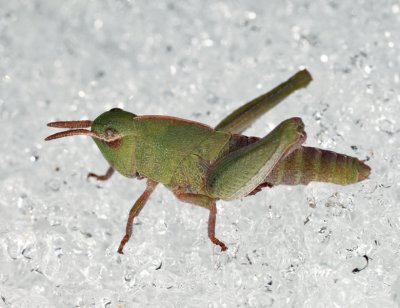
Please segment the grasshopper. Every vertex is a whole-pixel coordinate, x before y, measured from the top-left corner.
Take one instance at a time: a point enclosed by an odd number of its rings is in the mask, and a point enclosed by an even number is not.
[[[307,70],[301,70],[290,78],[267,93],[243,105],[223,119],[215,128],[196,122],[175,117],[156,115],[147,115],[141,116],[115,108],[103,113],[94,120],[52,122],[47,124],[51,127],[71,129],[48,136],[45,141],[73,135],[88,135],[93,139],[110,166],[105,175],[99,175],[89,172],[88,176],[103,181],[109,179],[116,170],[124,176],[131,178],[147,179],[146,189],[130,209],[125,234],[119,245],[118,252],[122,254],[125,245],[131,237],[134,218],[140,213],[158,183],[165,185],[179,200],[209,209],[208,228],[208,238],[223,251],[227,249],[226,245],[216,237],[215,232],[217,209],[216,204],[217,200],[231,200],[253,195],[265,187],[272,187],[278,185],[305,185],[313,181],[347,185],[367,179],[371,168],[359,159],[330,151],[302,145],[306,139],[303,121],[296,117],[285,120],[263,138],[245,136],[241,133],[257,119],[292,93],[307,86],[313,79]]]

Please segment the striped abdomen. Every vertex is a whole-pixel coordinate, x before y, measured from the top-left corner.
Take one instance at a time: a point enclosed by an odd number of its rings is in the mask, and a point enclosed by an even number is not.
[[[321,182],[327,182],[342,185],[352,184],[368,178],[371,169],[363,162],[356,158],[334,152],[311,147],[301,147],[293,152],[280,162],[276,166],[266,179],[265,182],[271,185],[294,185],[301,184],[305,185],[312,181]]]

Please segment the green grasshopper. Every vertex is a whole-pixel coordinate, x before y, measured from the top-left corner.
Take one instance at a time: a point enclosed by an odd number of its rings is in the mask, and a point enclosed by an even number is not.
[[[237,199],[258,193],[263,187],[271,187],[282,184],[287,185],[307,184],[312,181],[325,182],[346,185],[358,182],[368,178],[371,169],[363,162],[356,158],[317,148],[301,146],[307,138],[301,118],[291,118],[284,121],[263,138],[245,136],[240,134],[258,118],[292,93],[307,86],[313,79],[307,70],[302,70],[269,92],[245,104],[226,117],[214,128],[197,122],[168,116],[152,115],[140,116],[115,108],[100,115],[94,120],[51,122],[47,126],[71,129],[48,136],[45,141],[73,135],[86,135],[91,136],[110,165],[105,175],[87,174],[99,180],[108,180],[115,170],[129,178],[147,178],[147,187],[131,208],[127,222],[125,235],[119,244],[118,253],[123,253],[123,248],[132,235],[133,220],[140,212],[159,182],[163,184],[181,201],[201,206],[209,210],[208,227],[208,235],[212,243],[219,245],[223,252],[228,247],[215,236],[215,229],[217,209],[215,201]]]

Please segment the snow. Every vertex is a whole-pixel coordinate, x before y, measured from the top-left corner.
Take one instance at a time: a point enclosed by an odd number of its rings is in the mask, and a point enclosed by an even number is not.
[[[21,0],[0,2],[0,115],[2,132],[0,170],[0,306],[9,307],[167,307],[395,307],[400,305],[400,270],[397,263],[400,250],[400,169],[399,138],[400,91],[400,7],[398,1],[193,1],[35,1]],[[91,119],[113,107],[120,107],[137,114],[158,114],[178,116],[214,125],[237,106],[269,90],[302,68],[307,68],[315,79],[308,88],[296,93],[265,116],[247,131],[248,135],[263,136],[286,117],[299,116],[305,121],[308,137],[307,144],[368,160],[373,172],[369,180],[347,187],[317,183],[308,186],[267,188],[255,196],[231,202],[219,202],[216,235],[230,247],[223,254],[207,238],[207,210],[181,203],[165,187],[158,187],[134,225],[134,235],[122,256],[116,253],[130,207],[144,189],[146,183],[116,175],[104,183],[86,180],[87,172],[104,173],[108,166],[91,139],[83,136],[44,142],[44,137],[56,131],[44,125],[49,121]]]

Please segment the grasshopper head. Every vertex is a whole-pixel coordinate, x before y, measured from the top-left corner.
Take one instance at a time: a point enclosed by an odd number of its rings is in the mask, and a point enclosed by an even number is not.
[[[87,135],[92,137],[102,153],[111,166],[123,175],[129,177],[134,177],[136,174],[134,151],[135,153],[134,123],[133,119],[135,115],[117,108],[113,108],[97,117],[94,121],[85,120],[83,121],[65,121],[48,123],[48,126],[62,128],[73,128],[73,129],[58,133],[49,136],[44,140],[50,140],[63,137],[75,135]],[[90,127],[92,130],[81,129]]]

